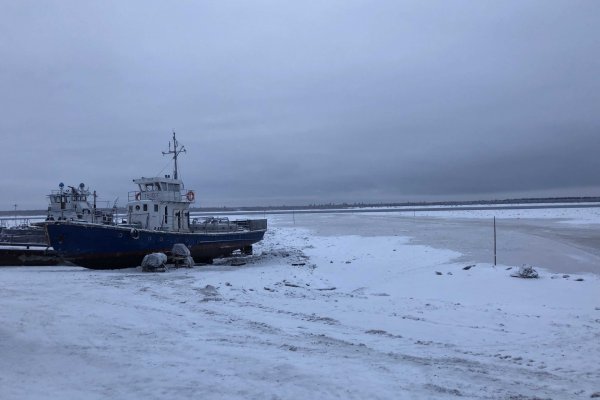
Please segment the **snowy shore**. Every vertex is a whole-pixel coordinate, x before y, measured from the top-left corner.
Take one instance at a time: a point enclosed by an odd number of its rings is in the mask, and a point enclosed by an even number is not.
[[[588,399],[600,390],[600,275],[592,270],[596,254],[577,253],[582,272],[560,271],[562,264],[536,265],[541,279],[520,279],[509,276],[518,264],[492,265],[475,252],[466,251],[443,233],[457,230],[455,225],[434,225],[440,214],[417,225],[417,216],[401,216],[386,225],[385,217],[325,214],[299,217],[281,216],[270,218],[270,230],[252,257],[239,258],[246,265],[232,266],[232,260],[219,260],[213,265],[158,274],[141,273],[138,269],[95,271],[72,267],[0,268],[0,399],[150,399],[225,398],[286,399],[327,398],[382,399]],[[592,209],[568,217],[586,222],[565,224],[561,210],[550,210],[553,226],[560,224],[570,229],[595,229],[598,220]],[[515,218],[527,218],[551,230],[537,209]],[[508,236],[513,228],[507,221],[504,232]],[[477,230],[462,238],[479,238]],[[537,241],[536,246],[548,246],[548,241]],[[430,227],[417,232],[417,226]]]

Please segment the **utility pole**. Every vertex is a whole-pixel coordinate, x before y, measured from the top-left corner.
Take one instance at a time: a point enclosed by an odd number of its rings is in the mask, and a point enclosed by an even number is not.
[[[496,248],[497,250],[496,241],[496,219],[494,215],[493,221],[494,239],[494,266],[496,266],[496,262],[497,255]]]

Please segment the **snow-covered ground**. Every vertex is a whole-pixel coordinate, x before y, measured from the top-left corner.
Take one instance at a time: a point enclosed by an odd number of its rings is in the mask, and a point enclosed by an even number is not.
[[[488,245],[489,216],[415,215],[306,214],[269,216],[270,229],[251,257],[239,257],[247,264],[233,267],[232,260],[219,260],[212,265],[152,274],[133,269],[113,271],[94,271],[71,267],[12,267],[0,268],[0,399],[166,399],[210,398],[303,399],[309,398],[368,399],[586,399],[600,392],[600,276],[594,246],[585,241],[598,226],[597,214],[563,216],[560,209],[541,217],[538,210],[522,210],[518,217],[497,214],[502,257],[525,258],[527,247],[541,279],[510,278],[518,263],[495,266],[483,261],[489,250],[472,251]],[[567,264],[544,263],[550,257],[534,258],[543,251],[569,254],[585,272],[564,274]],[[588,222],[563,224],[566,218]]]

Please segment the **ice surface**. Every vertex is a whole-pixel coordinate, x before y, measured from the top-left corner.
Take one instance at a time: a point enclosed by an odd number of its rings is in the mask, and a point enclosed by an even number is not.
[[[585,399],[600,389],[600,280],[598,274],[557,274],[534,262],[540,279],[511,279],[515,264],[493,266],[478,259],[477,253],[463,253],[452,232],[467,241],[478,237],[479,224],[462,231],[448,219],[440,226],[427,216],[421,224],[404,215],[395,220],[382,216],[320,214],[299,216],[280,215],[269,219],[270,227],[263,242],[254,247],[255,256],[218,260],[214,265],[169,271],[162,274],[142,273],[140,269],[97,271],[71,267],[25,267],[0,269],[0,399],[181,399],[196,398],[305,399],[309,398],[378,399],[535,399]],[[577,232],[582,226],[537,220],[525,230],[511,227],[525,239],[540,226],[551,232],[560,225]],[[585,258],[586,250],[572,247],[573,254]],[[558,233],[548,236],[570,248],[572,241],[560,242]]]

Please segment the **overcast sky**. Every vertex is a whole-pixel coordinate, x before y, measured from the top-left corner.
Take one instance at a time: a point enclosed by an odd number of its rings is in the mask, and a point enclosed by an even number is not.
[[[45,196],[61,182],[71,186],[84,182],[106,198],[124,205],[134,177],[170,173],[169,159],[162,156],[174,128],[188,152],[181,160],[181,176],[188,188],[197,190],[197,205],[268,205],[334,202],[480,199],[532,196],[600,195],[600,1],[347,1],[46,1],[0,0],[0,131],[2,136],[0,210],[46,207]]]

